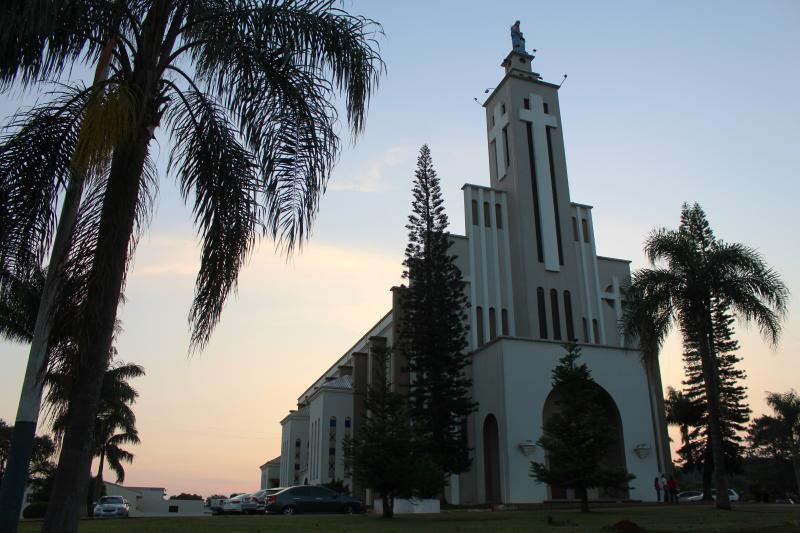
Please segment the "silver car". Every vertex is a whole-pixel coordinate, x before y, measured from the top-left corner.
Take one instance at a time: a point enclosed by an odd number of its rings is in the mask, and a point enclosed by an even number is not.
[[[242,512],[249,514],[262,514],[266,512],[266,500],[267,496],[274,494],[283,490],[286,487],[276,487],[278,488],[263,489],[250,494],[243,495],[242,504]]]
[[[245,497],[249,495],[245,494],[241,494],[230,498],[226,499],[222,501],[222,508],[220,514],[241,514],[243,511],[242,504],[244,496]]]
[[[93,512],[93,516],[98,517],[128,517],[130,508],[128,502],[123,496],[103,496],[95,505]]]
[[[697,502],[702,501],[703,493],[699,492],[698,494],[683,499],[682,500],[679,493],[679,501],[693,502]],[[729,501],[734,502],[739,502],[740,498],[739,494],[733,489],[728,489]],[[716,496],[717,492],[716,489],[712,489],[712,499],[716,501]]]

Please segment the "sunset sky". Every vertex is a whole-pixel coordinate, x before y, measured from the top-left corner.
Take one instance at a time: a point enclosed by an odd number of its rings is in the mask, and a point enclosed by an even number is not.
[[[262,241],[239,278],[238,294],[229,300],[209,346],[202,353],[189,356],[187,316],[200,256],[191,214],[165,170],[170,140],[161,134],[151,146],[162,176],[156,214],[138,249],[119,316],[125,328],[117,343],[121,360],[143,364],[148,375],[133,382],[141,396],[135,407],[142,444],[132,449],[136,461],[126,468],[126,485],[165,486],[168,492],[226,493],[256,490],[260,464],[280,454],[280,420],[295,406],[298,395],[390,308],[390,287],[400,282],[411,181],[419,146],[428,143],[441,181],[452,231],[463,234],[462,183],[488,184],[488,160],[482,103],[485,89],[496,86],[504,74],[499,64],[511,48],[509,25],[520,18],[528,47],[538,49],[533,69],[555,84],[568,74],[560,96],[572,201],[592,204],[598,254],[632,259],[634,269],[646,266],[641,250],[644,238],[654,227],[676,227],[682,201],[700,201],[719,239],[756,247],[796,295],[800,289],[798,222],[800,123],[800,39],[800,4],[793,0],[753,2],[698,1],[516,1],[494,2],[407,0],[400,2],[345,0],[344,8],[382,22],[381,52],[388,69],[371,104],[365,134],[354,143],[346,139],[309,243],[302,252],[288,259],[275,253],[272,242]],[[760,340],[756,329],[737,327],[751,407],[756,415],[765,412],[764,392],[800,389],[800,307],[794,297],[779,345],[773,349]],[[0,418],[13,424],[28,347],[0,342]],[[672,337],[662,355],[663,385],[681,386],[680,339]],[[16,90],[0,96],[0,118],[36,100],[36,93]],[[88,70],[76,68],[72,78],[89,80]]]

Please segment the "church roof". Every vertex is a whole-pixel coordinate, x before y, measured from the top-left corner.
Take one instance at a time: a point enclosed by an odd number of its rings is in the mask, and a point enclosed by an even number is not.
[[[353,387],[352,375],[345,375],[326,382],[321,385],[321,388],[337,389],[342,390],[351,390]]]
[[[272,459],[266,462],[262,465],[259,467],[262,469],[270,465],[279,465],[281,457],[279,456],[277,457]]]

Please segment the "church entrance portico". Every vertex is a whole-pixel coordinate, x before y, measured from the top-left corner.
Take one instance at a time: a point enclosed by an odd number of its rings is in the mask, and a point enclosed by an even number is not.
[[[572,499],[566,490],[539,483],[530,476],[530,463],[547,461],[543,449],[533,445],[541,438],[544,421],[556,410],[557,391],[552,391],[551,374],[565,350],[560,343],[516,338],[501,338],[473,353],[473,382],[474,398],[479,404],[479,412],[475,414],[474,468],[476,475],[474,493],[465,486],[463,503],[494,503],[515,504],[543,502],[552,499]],[[594,499],[629,499],[649,501],[655,498],[648,481],[659,472],[649,404],[646,399],[648,385],[643,370],[640,352],[604,346],[582,344],[582,362],[587,364],[598,387],[603,390],[602,399],[607,418],[601,422],[612,427],[618,436],[616,444],[605,460],[607,464],[622,466],[637,477],[630,483],[630,490],[613,491],[594,491],[589,495]],[[496,423],[498,452],[494,454],[494,430]],[[494,464],[499,464],[499,473],[493,470]],[[499,493],[494,491],[499,482]]]

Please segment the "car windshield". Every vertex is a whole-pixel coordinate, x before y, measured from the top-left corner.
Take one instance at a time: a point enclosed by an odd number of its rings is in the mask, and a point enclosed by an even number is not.
[[[103,497],[100,499],[100,503],[103,504],[120,504],[124,503],[122,497],[116,496],[106,496],[108,497]]]

